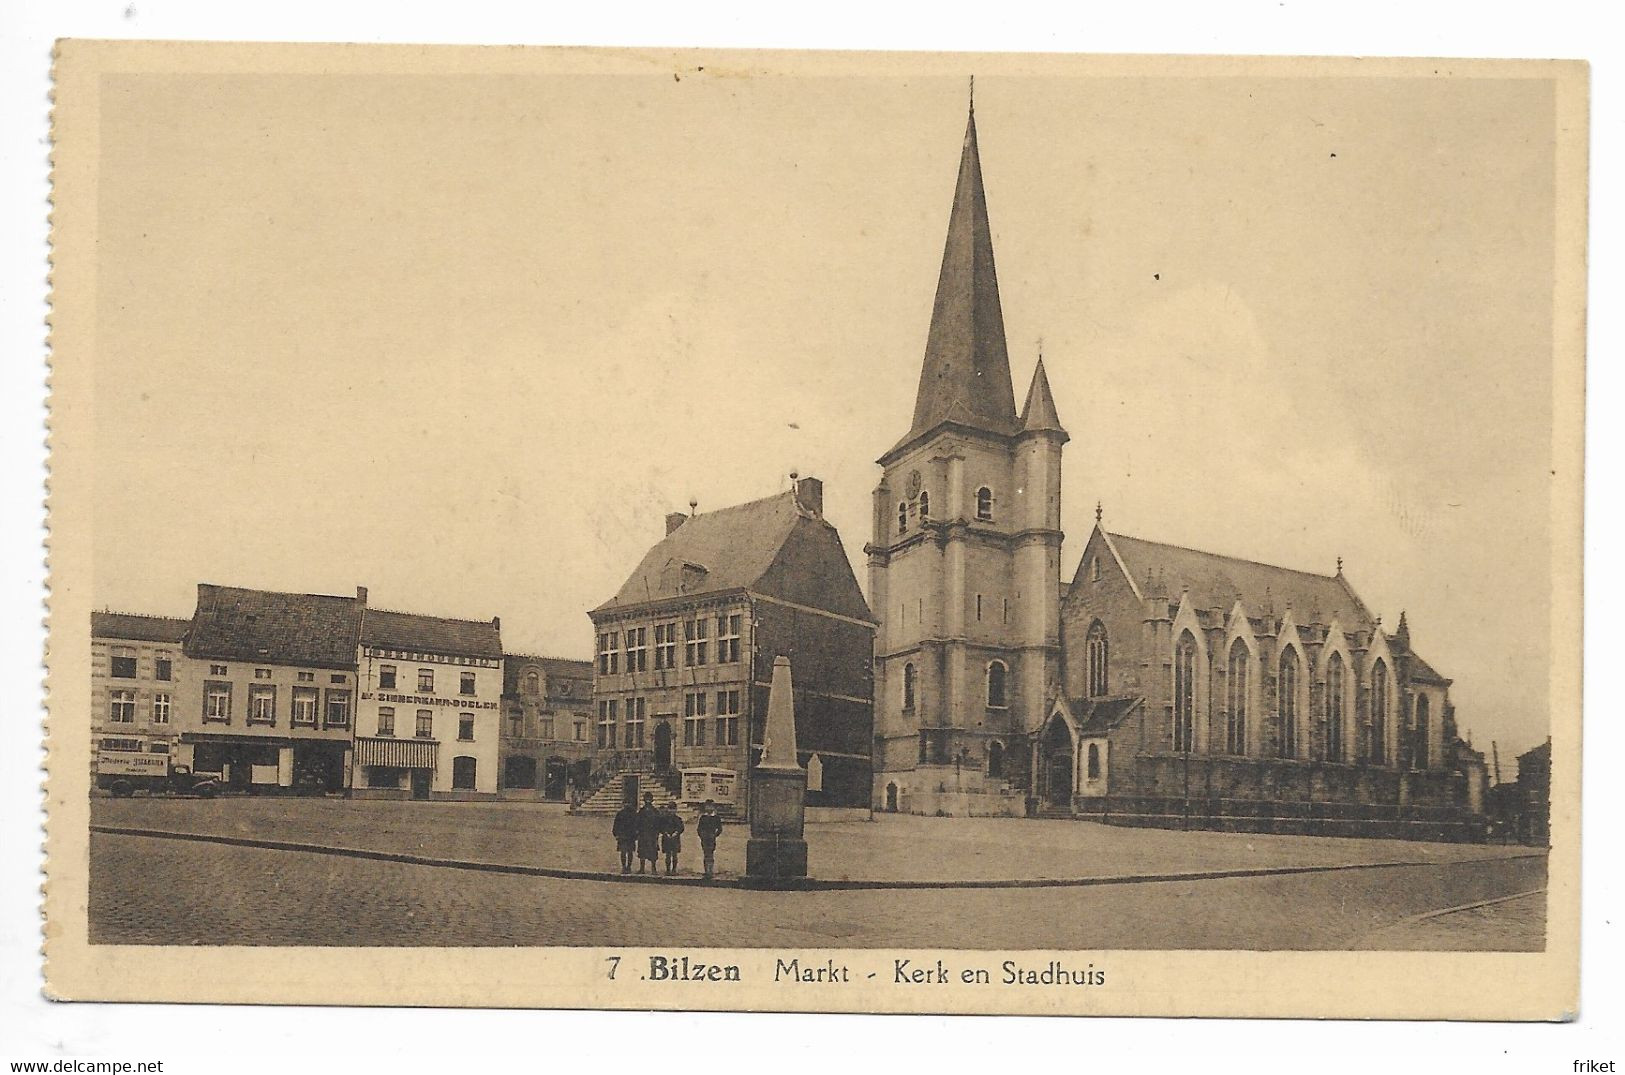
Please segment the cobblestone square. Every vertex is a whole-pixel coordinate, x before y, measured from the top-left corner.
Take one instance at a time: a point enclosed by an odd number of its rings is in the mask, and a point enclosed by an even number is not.
[[[893,886],[845,891],[764,892],[718,887],[521,875],[503,869],[615,870],[607,820],[531,804],[439,804],[270,799],[193,800],[97,800],[91,837],[91,939],[97,943],[387,945],[664,945],[1039,948],[1443,949],[1538,950],[1544,941],[1544,856],[1527,848],[1121,829],[1081,822],[897,817],[808,825],[813,871],[818,877]],[[496,868],[476,869],[357,858],[352,855],[221,844],[215,838],[420,856]],[[718,858],[730,877],[741,868],[745,830],[729,825]],[[1117,879],[1256,870],[1254,876],[1216,876],[1148,882]],[[127,835],[118,829],[162,831],[206,840]],[[345,906],[342,918],[311,913],[311,907]],[[697,848],[684,857],[686,875],[697,866]],[[928,887],[970,881],[986,888]]]

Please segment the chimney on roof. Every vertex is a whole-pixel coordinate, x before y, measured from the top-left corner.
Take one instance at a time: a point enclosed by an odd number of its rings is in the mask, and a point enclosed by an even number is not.
[[[500,631],[501,625],[499,616],[494,616],[491,621],[494,630]]]
[[[367,605],[368,595],[367,587],[358,585],[356,588],[356,600],[363,606]]]
[[[815,516],[821,517],[823,501],[823,484],[821,480],[813,477],[798,477],[792,473],[792,480],[796,500],[800,507]]]
[[[665,531],[667,535],[672,534],[688,520],[689,516],[680,512],[673,512],[667,514],[665,518]]]

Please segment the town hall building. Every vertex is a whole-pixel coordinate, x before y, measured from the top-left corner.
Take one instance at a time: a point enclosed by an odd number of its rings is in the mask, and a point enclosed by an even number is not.
[[[1040,357],[1019,413],[1016,408],[973,114],[968,121],[912,422],[903,437],[881,456],[868,555],[870,604],[875,616],[875,808],[923,814],[1056,814],[1140,825],[1185,825],[1267,831],[1467,838],[1482,830],[1483,757],[1458,739],[1446,680],[1413,649],[1405,616],[1388,632],[1342,574],[1320,575],[1109,533],[1099,512],[1071,580],[1062,577],[1062,453],[1068,439]]]

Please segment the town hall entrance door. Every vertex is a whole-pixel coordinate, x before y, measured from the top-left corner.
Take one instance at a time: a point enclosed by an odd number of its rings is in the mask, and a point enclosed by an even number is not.
[[[1054,806],[1071,807],[1074,783],[1073,762],[1074,751],[1071,732],[1065,720],[1053,719],[1043,735],[1040,750],[1040,769],[1044,785],[1041,794],[1046,803]]]
[[[670,723],[662,721],[656,725],[654,736],[654,767],[656,772],[668,772],[672,766],[672,755],[673,735]]]

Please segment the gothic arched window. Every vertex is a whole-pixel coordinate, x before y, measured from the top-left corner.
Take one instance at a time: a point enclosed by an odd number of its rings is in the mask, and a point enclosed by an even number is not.
[[[930,512],[930,503],[928,491],[921,491],[918,498],[919,510],[919,516],[922,522],[929,518]]]
[[[991,521],[993,517],[994,498],[991,488],[982,485],[976,492],[976,516],[979,521]]]
[[[1389,679],[1385,662],[1379,659],[1373,666],[1372,673],[1370,760],[1377,764],[1387,764],[1388,689]]]
[[[989,777],[1002,778],[1003,774],[1005,750],[1003,744],[996,740],[989,744],[987,756],[987,772]]]
[[[1228,703],[1226,751],[1241,756],[1247,752],[1247,729],[1248,677],[1251,655],[1244,642],[1238,638],[1232,645],[1229,658],[1227,685]]]
[[[1091,581],[1100,581],[1102,577],[1101,563],[1098,555],[1091,559],[1090,572],[1090,577]]]
[[[898,533],[906,533],[908,519],[907,506],[906,502],[900,502],[898,505]]]
[[[1194,691],[1196,642],[1188,629],[1181,636],[1175,648],[1173,672],[1173,747],[1175,751],[1187,752],[1194,748]]]
[[[1341,655],[1334,652],[1327,661],[1325,706],[1326,716],[1326,757],[1328,761],[1343,761],[1344,754],[1345,670]]]
[[[538,673],[534,671],[528,671],[525,677],[525,693],[532,695],[540,693],[540,682]]]
[[[989,663],[987,670],[986,703],[988,708],[1005,708],[1007,704],[1007,666],[1001,661],[995,660]]]
[[[1298,736],[1297,732],[1298,714],[1297,706],[1299,666],[1296,649],[1290,647],[1282,651],[1279,667],[1278,689],[1279,753],[1282,758],[1295,758],[1298,753]]]
[[[1088,683],[1088,696],[1093,697],[1103,696],[1109,693],[1108,683],[1109,649],[1106,629],[1101,621],[1095,620],[1089,629],[1086,638],[1086,648]]]
[[[903,670],[903,709],[911,709],[915,706],[916,686],[916,670],[913,663],[906,663]]]
[[[1430,702],[1427,694],[1419,694],[1415,701],[1415,745],[1413,751],[1413,767],[1417,769],[1426,769],[1429,765],[1429,715]]]

